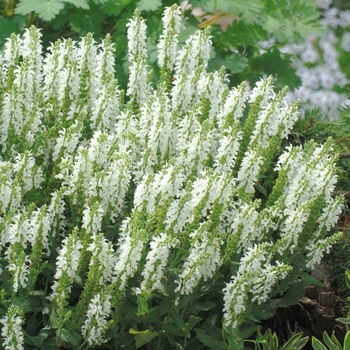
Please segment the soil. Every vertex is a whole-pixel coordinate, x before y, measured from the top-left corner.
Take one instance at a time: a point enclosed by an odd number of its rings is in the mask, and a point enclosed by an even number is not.
[[[347,317],[347,307],[350,303],[337,294],[337,290],[335,286],[330,285],[328,286],[312,286],[307,289],[304,296],[299,299],[298,304],[284,309],[280,308],[272,319],[267,320],[263,328],[271,328],[272,332],[276,333],[279,339],[280,347],[285,343],[296,333],[303,332],[303,336],[309,336],[309,341],[303,350],[313,350],[311,342],[313,336],[322,341],[324,330],[331,336],[333,330],[337,338],[342,345],[346,332],[346,326],[336,319],[342,317]]]

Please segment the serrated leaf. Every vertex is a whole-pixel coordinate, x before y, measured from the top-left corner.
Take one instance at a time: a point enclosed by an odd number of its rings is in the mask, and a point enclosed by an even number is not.
[[[61,1],[72,4],[73,5],[76,7],[88,10],[90,8],[88,3],[87,0],[61,0]]]
[[[119,2],[117,2],[114,0],[109,0],[109,1],[105,3],[102,7],[102,12],[109,16],[113,15],[114,16],[119,16],[123,9],[123,5]]]
[[[305,292],[305,290],[309,285],[309,283],[305,281],[298,281],[290,286],[287,292],[280,303],[279,302],[278,307],[285,308],[289,306],[297,304],[297,303],[301,296],[303,296]]]
[[[157,336],[158,336],[158,332],[148,330],[142,331],[138,331],[132,328],[129,331],[129,333],[135,335],[135,338],[136,348],[138,348],[145,344],[149,343],[153,339]]]
[[[140,0],[137,4],[136,8],[137,7],[140,11],[156,11],[161,5],[162,7],[162,2],[159,0]]]
[[[222,342],[215,340],[202,329],[195,329],[198,339],[205,345],[211,348],[217,350],[215,349],[221,350],[219,349],[226,350],[227,348],[227,344],[226,346],[224,342]]]
[[[81,336],[78,332],[71,330],[65,329],[61,329],[58,335],[60,339],[61,339],[64,341],[73,345],[78,345],[81,341]]]
[[[253,23],[254,20],[261,11],[262,9],[262,5],[260,1],[256,0],[252,0],[248,1],[244,0],[217,0],[217,7],[224,13],[231,13],[240,17],[244,22],[249,23]]]
[[[194,0],[190,1],[190,2],[193,8],[200,7],[205,11],[209,13],[210,13],[214,12],[215,8],[215,0]]]
[[[57,0],[23,0],[16,5],[15,12],[17,14],[22,14],[26,15],[34,11],[39,15],[39,17],[45,21],[49,21],[53,19],[64,7],[64,2]]]
[[[166,332],[172,335],[184,337],[182,336],[185,336],[185,332],[182,330],[173,325],[169,324],[164,324],[163,328],[165,331]]]

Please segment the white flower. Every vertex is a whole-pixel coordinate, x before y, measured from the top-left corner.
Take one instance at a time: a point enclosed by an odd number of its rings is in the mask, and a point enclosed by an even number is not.
[[[12,245],[7,249],[6,253],[6,257],[9,261],[9,264],[7,266],[8,270],[10,271],[12,275],[13,290],[16,294],[20,288],[27,288],[28,277],[30,270],[29,266],[31,262],[30,258],[26,254],[22,247],[19,247],[17,242],[16,244]]]
[[[207,232],[199,230],[190,235],[193,237],[193,242],[188,256],[183,266],[183,270],[175,282],[179,285],[175,288],[175,292],[179,292],[183,295],[187,295],[191,294],[202,278],[205,282],[214,275],[218,268],[222,264],[221,255],[221,249],[220,249],[222,242],[220,238],[214,238]]]
[[[11,305],[7,311],[6,315],[0,320],[0,323],[4,326],[2,327],[1,336],[3,337],[2,344],[5,350],[23,350],[24,340],[23,329],[22,331],[23,318],[19,315],[19,311],[15,305]]]
[[[229,94],[225,100],[220,112],[218,115],[218,123],[220,128],[227,128],[232,126],[235,122],[239,121],[243,114],[246,105],[245,105],[248,95],[245,81],[238,86],[230,90]]]
[[[163,275],[164,270],[166,266],[170,252],[171,247],[175,246],[175,242],[172,242],[171,238],[164,233],[159,234],[161,235],[154,237],[150,244],[150,249],[148,252],[146,259],[146,263],[142,272],[143,280],[141,283],[140,288],[137,289],[137,293],[149,293],[155,290],[159,290],[165,293],[164,287],[161,282]]]
[[[64,238],[62,247],[56,260],[56,271],[54,275],[55,280],[52,288],[52,292],[48,299],[52,301],[54,300],[60,308],[63,300],[67,299],[69,295],[71,289],[71,285],[73,281],[76,276],[80,258],[82,246],[81,240],[77,237],[77,230],[75,229],[68,237]]]
[[[271,98],[275,97],[275,94],[273,90],[273,81],[271,75],[269,78],[258,81],[253,89],[250,94],[249,99],[249,103],[255,103],[258,97],[262,98],[260,105],[262,108],[266,106],[268,102]]]
[[[242,161],[239,171],[237,175],[237,189],[244,188],[245,193],[250,193],[255,190],[253,186],[258,177],[261,167],[263,163],[263,159],[258,152],[249,149],[249,150],[245,152],[245,155]]]
[[[102,234],[93,234],[92,239],[92,243],[88,246],[87,250],[92,252],[89,265],[90,265],[90,269],[98,270],[98,272],[102,275],[100,278],[99,283],[102,287],[112,280],[113,272],[113,268],[116,262],[116,259],[112,247],[111,243],[106,240]]]
[[[112,283],[117,283],[119,291],[123,291],[126,285],[129,278],[133,276],[138,266],[141,256],[144,245],[144,242],[136,237],[131,236],[130,218],[126,218],[123,222],[120,233],[120,237],[118,242],[118,246],[116,262],[114,267],[113,274]]]
[[[91,208],[90,205],[86,204],[86,206],[83,211],[82,227],[88,232],[90,233],[94,233],[95,234],[101,230],[102,222],[104,215],[105,214],[103,209],[99,202],[95,202]]]
[[[109,317],[111,310],[111,297],[108,293],[107,295],[101,294],[96,294],[89,303],[86,320],[82,326],[81,331],[82,335],[86,338],[90,346],[99,345],[105,342],[104,335],[107,329],[107,318]]]
[[[180,32],[181,20],[181,7],[174,5],[175,6],[165,8],[162,19],[164,28],[157,46],[158,48],[158,63],[161,68],[165,66],[167,69],[172,70],[174,66],[176,57],[178,38],[178,33]]]

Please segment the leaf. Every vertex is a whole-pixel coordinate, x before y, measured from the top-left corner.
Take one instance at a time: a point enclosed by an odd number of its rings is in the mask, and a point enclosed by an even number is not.
[[[165,332],[169,333],[169,334],[177,336],[181,336],[181,337],[185,336],[185,332],[181,329],[180,329],[175,326],[171,324],[164,324],[163,328]]]
[[[342,349],[342,346],[338,340],[335,335],[335,333],[333,330],[331,337],[332,341],[336,344],[339,349]]]
[[[307,281],[298,281],[290,286],[287,292],[280,303],[279,302],[278,307],[285,308],[289,306],[297,304],[297,303],[301,296],[303,296],[306,288],[310,285]]]
[[[345,281],[348,289],[349,288],[350,290],[350,273],[349,271],[345,271]]]
[[[215,1],[213,0],[192,0],[194,1],[190,1],[192,8],[200,7],[201,8],[205,11],[209,13],[213,13],[215,9]]]
[[[313,337],[312,340],[312,345],[314,349],[315,350],[327,350],[327,349],[317,338]]]
[[[350,318],[337,318],[338,321],[345,324],[350,324]]]
[[[300,339],[303,334],[304,333],[300,332],[292,336],[284,345],[281,349],[282,350],[297,350],[302,349],[307,342],[308,341],[308,337],[303,337],[305,338]]]
[[[341,347],[339,349],[338,347],[331,339],[326,331],[325,333],[324,331],[323,337],[324,343],[328,346],[330,350],[342,350]]]
[[[234,336],[230,336],[227,338],[230,344],[230,349],[240,350],[244,350],[244,343],[242,339],[238,340],[236,336],[232,335]]]
[[[105,3],[102,7],[102,12],[107,15],[110,16],[119,16],[123,9],[123,5],[119,2],[117,2],[114,0],[109,0],[109,1]]]
[[[191,314],[197,314],[201,311],[207,311],[216,307],[216,305],[214,302],[210,301],[205,301],[203,302],[198,302],[190,306],[187,310],[188,313]]]
[[[267,198],[267,193],[264,187],[259,184],[255,184],[254,186],[256,190],[262,194]]]
[[[73,5],[76,7],[77,7],[88,10],[90,8],[88,3],[87,0],[61,0],[61,1],[72,4]]]
[[[189,320],[186,324],[187,328],[188,327],[191,331],[193,327],[198,323],[204,319],[200,317],[190,316]]]
[[[10,20],[6,18],[1,18],[0,16],[0,49],[4,45],[7,38],[13,33],[18,32],[19,28],[18,24],[12,20]]]
[[[134,334],[135,336],[136,348],[138,348],[145,344],[149,343],[153,339],[157,336],[158,336],[158,332],[148,330],[142,331],[138,331],[132,328],[129,331],[130,334]]]
[[[149,309],[146,301],[143,296],[139,295],[137,297],[138,308],[137,312],[137,316],[143,316],[149,313]]]
[[[350,350],[350,331],[348,331],[345,336],[344,343],[344,345],[343,349],[346,350]]]
[[[217,350],[215,349],[221,350],[219,349],[225,350],[227,349],[227,345],[223,342],[222,342],[212,339],[212,337],[206,333],[203,329],[195,329],[198,339],[205,345],[211,348]]]
[[[26,15],[34,11],[39,15],[39,17],[45,21],[49,21],[56,17],[59,13],[64,7],[64,3],[59,0],[23,0],[16,5],[15,12],[17,14],[22,14]]]
[[[80,344],[81,340],[81,336],[78,332],[71,330],[65,329],[61,329],[59,333],[58,332],[58,336],[60,339],[73,345],[77,345]]]
[[[156,11],[161,5],[162,7],[162,2],[159,0],[140,0],[137,4],[136,8],[137,7],[140,11]]]
[[[244,22],[248,24],[253,23],[257,16],[262,10],[262,6],[261,1],[257,0],[217,0],[217,7],[224,13],[230,13],[239,16]]]

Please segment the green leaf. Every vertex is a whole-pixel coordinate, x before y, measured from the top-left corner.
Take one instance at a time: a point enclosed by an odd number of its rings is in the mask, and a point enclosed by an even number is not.
[[[198,302],[190,306],[187,310],[188,314],[197,314],[201,311],[207,311],[212,309],[216,307],[216,305],[214,302],[210,301],[205,301],[203,302]]]
[[[327,349],[317,338],[313,337],[312,340],[312,345],[314,349],[315,350],[327,350]]]
[[[103,4],[101,8],[103,13],[109,16],[119,16],[123,9],[123,5],[121,3],[114,0],[109,0],[109,1],[104,4]]]
[[[215,340],[202,329],[195,329],[198,339],[205,345],[211,348],[217,350],[215,349],[221,350],[219,349],[225,350],[227,349],[227,345],[223,342],[222,342]]]
[[[87,1],[88,0],[61,0],[61,1],[72,4],[73,5],[76,7],[77,7],[88,10],[89,9],[89,5]]]
[[[181,336],[181,337],[185,336],[185,332],[181,329],[180,329],[175,326],[171,324],[164,324],[163,328],[165,332],[169,333],[169,334],[177,336]]]
[[[350,318],[338,318],[337,320],[342,323],[346,324],[350,324]]]
[[[200,317],[190,316],[189,320],[186,324],[186,325],[190,331],[191,330],[192,330],[195,325],[203,320],[204,319]]]
[[[153,339],[157,336],[158,336],[158,332],[148,330],[142,331],[138,331],[132,328],[129,331],[130,334],[134,334],[135,336],[136,348],[138,348],[145,344],[149,343]]]
[[[324,332],[323,337],[324,343],[328,346],[330,350],[342,350],[341,346],[340,348],[332,341],[327,332]]]
[[[58,334],[58,337],[62,340],[69,343],[73,345],[77,345],[80,344],[81,340],[81,334],[73,330],[63,329],[62,328]]]
[[[348,289],[349,288],[350,290],[350,271],[345,271],[345,281]]]
[[[137,316],[143,316],[149,313],[149,309],[146,301],[143,296],[139,295],[137,297],[138,308],[137,312]]]
[[[0,48],[4,45],[7,38],[10,37],[11,34],[19,31],[19,27],[17,23],[13,21],[6,18],[0,18]]]
[[[335,335],[335,333],[333,330],[331,337],[332,341],[336,344],[339,349],[342,349],[342,346],[338,340]]]
[[[282,350],[297,350],[302,349],[307,342],[308,341],[308,337],[303,337],[305,338],[300,339],[303,333],[301,332],[292,336],[284,345],[281,349]]]
[[[161,5],[162,7],[162,2],[159,0],[140,0],[137,4],[137,8],[141,11],[156,11]]]
[[[343,349],[346,350],[350,350],[350,331],[348,331],[345,336],[344,343],[344,345]]]
[[[13,305],[15,305],[19,307],[24,313],[27,313],[31,311],[32,309],[29,301],[28,300],[28,299],[23,300],[23,299],[17,297],[13,297],[11,300]]]
[[[244,344],[243,340],[238,340],[236,336],[232,335],[234,336],[230,336],[226,339],[228,339],[230,345],[230,349],[240,350],[244,350]]]
[[[255,184],[254,186],[256,190],[262,194],[267,198],[267,193],[264,187],[259,184]]]
[[[200,7],[205,11],[209,13],[210,13],[214,12],[215,8],[215,0],[195,0],[190,2],[193,8]]]
[[[17,14],[22,14],[26,15],[34,11],[39,15],[39,17],[45,21],[49,21],[56,17],[59,13],[64,7],[64,2],[57,0],[23,0],[16,5],[15,12]]]
[[[231,13],[238,16],[247,23],[252,23],[262,9],[262,3],[258,0],[252,0],[248,1],[244,0],[217,0],[217,7],[224,13]]]
[[[289,306],[297,304],[297,303],[301,296],[303,296],[305,292],[305,290],[309,285],[309,283],[305,281],[298,281],[290,286],[290,287],[280,303],[279,302],[278,307],[285,308]]]

